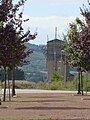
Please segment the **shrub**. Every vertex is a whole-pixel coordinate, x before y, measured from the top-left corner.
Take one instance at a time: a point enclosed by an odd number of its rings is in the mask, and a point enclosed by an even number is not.
[[[60,77],[59,79],[59,75],[58,72],[57,72],[53,73],[53,74],[51,78],[52,83],[54,81],[59,81]]]

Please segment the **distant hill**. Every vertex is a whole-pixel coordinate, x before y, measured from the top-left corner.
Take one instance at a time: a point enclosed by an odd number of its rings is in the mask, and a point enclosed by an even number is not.
[[[30,56],[30,57],[25,58],[28,60],[26,61],[30,61],[30,63],[26,65],[23,65],[22,68],[25,74],[25,79],[28,80],[36,82],[40,81],[44,81],[47,80],[47,70],[46,63],[46,59],[42,51],[41,46],[36,45],[28,43],[24,44],[26,45],[27,49],[29,49],[33,50],[33,52]]]

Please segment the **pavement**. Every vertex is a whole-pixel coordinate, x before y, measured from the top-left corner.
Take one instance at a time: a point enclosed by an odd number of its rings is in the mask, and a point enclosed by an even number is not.
[[[64,91],[64,90],[15,89],[16,90],[16,93],[77,93],[77,91]],[[0,93],[3,94],[3,89],[0,90]],[[8,93],[9,91],[7,88],[6,93]],[[11,90],[10,90],[11,91]]]
[[[58,90],[47,90],[33,89],[15,89],[17,95],[17,93],[69,93],[74,94],[78,92],[76,91],[72,91]],[[0,91],[0,94],[3,94],[4,90],[2,88]],[[7,90],[6,88],[6,94],[10,93],[9,92],[8,88]],[[87,92],[87,94],[90,94],[90,92]],[[9,91],[12,92],[12,90]],[[83,92],[86,93],[86,91]]]

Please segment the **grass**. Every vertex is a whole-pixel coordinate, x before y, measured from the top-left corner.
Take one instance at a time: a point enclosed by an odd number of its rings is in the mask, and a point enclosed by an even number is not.
[[[2,116],[4,117],[0,117],[0,120],[53,120],[50,118],[23,118],[10,116]]]

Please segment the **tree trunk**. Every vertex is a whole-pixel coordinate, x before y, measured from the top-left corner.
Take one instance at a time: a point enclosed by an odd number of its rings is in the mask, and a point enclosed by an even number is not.
[[[15,94],[16,96],[15,91],[15,66],[13,66],[12,69],[12,98]]]
[[[84,95],[83,90],[83,80],[82,75],[82,71],[80,72],[81,74],[81,89],[82,95]]]
[[[7,100],[6,99],[6,75],[7,77],[6,67],[4,67],[4,92],[3,101]]]
[[[80,76],[80,71],[78,71],[78,93],[76,94],[81,94],[81,87]]]
[[[10,83],[8,77],[8,67],[7,69],[7,78],[8,84],[9,96],[9,101],[11,101],[10,90]]]
[[[88,72],[86,70],[86,94],[87,96],[88,88]]]

